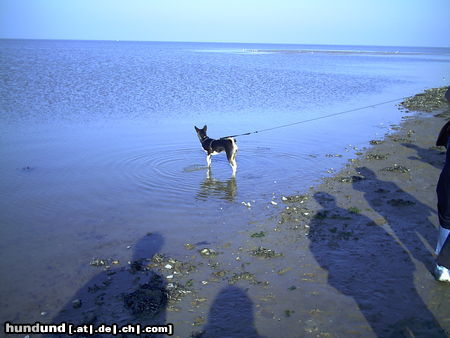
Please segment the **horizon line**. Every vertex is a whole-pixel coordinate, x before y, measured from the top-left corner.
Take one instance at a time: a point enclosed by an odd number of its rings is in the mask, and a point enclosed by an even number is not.
[[[144,40],[122,39],[89,39],[67,38],[20,38],[0,37],[0,40],[21,40],[44,41],[81,41],[104,42],[133,42],[168,43],[194,43],[217,44],[236,44],[259,45],[263,44],[268,45],[306,45],[329,46],[351,46],[374,47],[398,47],[421,48],[445,48],[449,49],[450,45],[448,46],[417,46],[405,45],[363,44],[354,44],[332,43],[303,43],[281,42],[247,42],[225,41],[190,41],[168,40]]]

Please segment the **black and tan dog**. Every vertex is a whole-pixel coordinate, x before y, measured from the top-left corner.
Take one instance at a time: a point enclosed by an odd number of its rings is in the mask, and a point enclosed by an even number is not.
[[[206,134],[207,126],[205,125],[201,130],[195,126],[194,127],[197,133],[199,139],[201,143],[202,147],[207,154],[207,163],[209,168],[211,165],[211,156],[216,155],[225,150],[230,166],[232,167],[233,175],[235,175],[237,167],[236,159],[236,155],[238,148],[236,144],[236,140],[231,137],[227,137],[216,140],[208,137]]]

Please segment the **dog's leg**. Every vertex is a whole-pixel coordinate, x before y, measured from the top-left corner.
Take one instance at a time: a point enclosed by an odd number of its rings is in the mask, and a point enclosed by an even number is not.
[[[232,167],[233,172],[233,176],[235,176],[237,168],[236,156],[237,154],[238,148],[236,144],[233,139],[233,152],[231,158],[230,164]]]
[[[236,157],[236,151],[230,156],[229,161],[229,163],[232,168],[232,175],[235,176],[237,168],[237,164],[235,159]]]
[[[238,148],[235,142],[234,145],[233,158],[232,156],[233,160],[234,162],[237,154]]]
[[[206,175],[206,178],[208,181],[211,180],[211,169],[212,168],[208,167]]]
[[[235,176],[237,168],[236,157],[236,155],[238,148],[234,139],[230,138],[229,139],[230,143],[228,147],[226,148],[227,158],[231,167],[232,167],[232,175]]]
[[[213,155],[208,154],[206,159],[208,167],[211,167],[211,156]]]
[[[230,164],[232,168],[233,177],[234,176],[235,176],[237,168],[237,163],[235,159],[236,157],[236,151],[235,151],[232,156],[230,160]]]
[[[234,177],[236,175],[237,165],[235,161],[231,162],[230,164],[232,168],[232,176]]]

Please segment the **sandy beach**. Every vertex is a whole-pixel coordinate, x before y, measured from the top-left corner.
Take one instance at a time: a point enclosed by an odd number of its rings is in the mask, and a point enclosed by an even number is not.
[[[436,135],[450,115],[441,98],[444,89],[430,91],[407,101],[399,108],[405,110],[402,124],[393,126],[386,137],[371,141],[371,147],[363,150],[343,169],[305,192],[290,196],[286,195],[270,201],[271,215],[260,216],[245,229],[235,234],[233,241],[212,245],[208,242],[183,245],[187,255],[174,257],[160,252],[163,239],[156,233],[150,233],[133,247],[133,259],[127,263],[98,258],[91,261],[91,265],[100,272],[84,288],[80,289],[51,322],[99,325],[103,323],[115,323],[120,327],[131,323],[145,325],[172,323],[176,337],[445,337],[450,334],[450,289],[448,284],[436,282],[432,274],[438,222],[436,211],[436,184],[444,159],[445,149],[434,147]],[[410,112],[418,108],[423,112]]]

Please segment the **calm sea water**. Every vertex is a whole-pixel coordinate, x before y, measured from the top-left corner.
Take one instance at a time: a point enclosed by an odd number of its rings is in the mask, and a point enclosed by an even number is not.
[[[322,116],[412,95],[427,88],[447,85],[450,81],[450,49],[382,47],[267,45],[74,41],[36,41],[0,40],[0,251],[1,274],[1,319],[23,322],[38,320],[42,311],[53,315],[93,275],[88,262],[93,257],[117,257],[125,261],[130,257],[130,247],[148,232],[159,232],[164,238],[163,252],[175,255],[183,251],[183,243],[220,243],[234,239],[239,231],[258,221],[274,215],[280,210],[269,201],[280,201],[282,196],[304,191],[324,176],[342,167],[355,152],[368,145],[369,140],[381,137],[402,118],[394,102],[330,118],[238,138],[238,172],[234,179],[224,156],[214,156],[211,174],[207,174],[206,161],[193,127],[207,124],[210,137],[218,137],[263,129]],[[242,202],[251,203],[251,208],[245,207]]]

